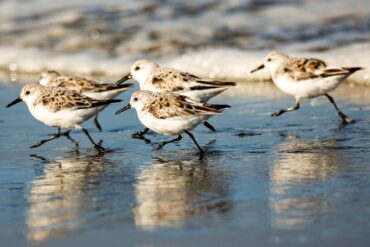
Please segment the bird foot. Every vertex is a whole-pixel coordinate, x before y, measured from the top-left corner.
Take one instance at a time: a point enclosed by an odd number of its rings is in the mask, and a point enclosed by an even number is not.
[[[271,114],[271,117],[275,117],[279,116],[285,112],[281,110],[280,111],[274,112]]]
[[[93,146],[95,147],[94,148],[100,153],[102,153],[107,150],[101,146],[97,144]]]
[[[157,144],[159,145],[154,146],[153,151],[159,150],[162,149],[165,144],[166,143],[161,142],[163,143]]]

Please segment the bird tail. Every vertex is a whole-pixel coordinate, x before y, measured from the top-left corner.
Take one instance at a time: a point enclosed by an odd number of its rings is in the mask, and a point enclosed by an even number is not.
[[[344,69],[348,70],[350,73],[353,73],[359,70],[362,70],[366,68],[360,67],[345,67]]]
[[[322,70],[320,76],[324,77],[328,77],[340,75],[349,75],[359,70],[365,69],[361,67],[329,67]]]
[[[235,86],[238,84],[235,82],[231,82],[215,81],[199,80],[197,80],[197,83],[205,85],[209,85],[211,87],[228,87]]]
[[[93,107],[97,107],[107,105],[113,103],[117,103],[123,101],[119,99],[110,99],[108,100],[97,100],[93,102],[91,106]]]
[[[208,105],[211,107],[218,110],[225,110],[231,108],[231,107],[230,105],[222,104],[211,104],[213,105]]]

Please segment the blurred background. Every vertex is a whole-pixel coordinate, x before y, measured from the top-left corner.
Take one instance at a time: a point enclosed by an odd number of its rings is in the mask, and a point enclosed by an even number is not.
[[[370,129],[370,65],[370,0],[244,0],[215,1],[211,0],[184,1],[150,0],[84,0],[62,1],[40,0],[0,0],[0,242],[8,246],[87,246],[144,246],[236,246],[369,246],[370,165]],[[98,132],[89,121],[83,126],[110,151],[98,158],[87,139],[77,130],[71,134],[80,144],[79,149],[63,138],[36,149],[29,149],[30,145],[52,133],[53,129],[34,120],[24,103],[8,109],[3,107],[19,95],[22,84],[36,81],[42,69],[53,69],[62,73],[89,77],[106,82],[114,82],[127,72],[134,61],[143,58],[151,59],[163,65],[176,67],[199,76],[243,82],[210,101],[233,106],[223,114],[210,119],[218,131],[213,134],[201,126],[192,132],[206,152],[206,158],[200,160],[189,137],[158,152],[150,146],[168,138],[162,135],[148,134],[151,144],[131,138],[131,134],[142,128],[134,111],[117,116],[113,113],[125,104],[133,90],[120,96],[125,102],[110,107],[100,114],[103,132]],[[261,63],[264,56],[272,50],[281,50],[295,56],[309,56],[326,60],[330,65],[361,66],[367,68],[356,73],[332,93],[340,108],[357,122],[343,128],[333,108],[326,99],[304,102],[300,110],[277,118],[270,118],[270,113],[293,104],[293,98],[284,94],[273,85],[266,70],[251,74],[250,70]]]
[[[19,74],[38,74],[44,68],[54,69],[64,73],[97,76],[119,76],[126,72],[135,60],[144,58],[153,59],[162,64],[177,67],[206,77],[232,79],[240,81],[268,79],[267,71],[250,75],[249,70],[259,63],[268,52],[275,49],[282,50],[291,54],[315,56],[343,66],[359,66],[370,67],[370,0],[344,0],[240,0],[222,1],[208,0],[190,1],[144,0],[140,1],[130,0],[85,0],[63,1],[35,0],[0,0],[0,68],[3,79],[16,80]],[[363,84],[369,84],[369,70],[354,74],[350,80]]]

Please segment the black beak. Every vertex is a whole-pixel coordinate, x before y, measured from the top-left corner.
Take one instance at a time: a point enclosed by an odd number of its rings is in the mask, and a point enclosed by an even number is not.
[[[6,107],[8,108],[22,101],[23,100],[19,97],[17,98],[13,101],[9,103]]]
[[[131,105],[129,104],[127,105],[115,112],[116,116],[117,115],[131,108]]]
[[[130,73],[126,75],[117,81],[116,80],[116,85],[120,86],[121,84],[128,80],[132,78],[132,74]]]
[[[264,68],[265,67],[263,63],[262,65],[261,65],[250,71],[250,73],[253,73]]]

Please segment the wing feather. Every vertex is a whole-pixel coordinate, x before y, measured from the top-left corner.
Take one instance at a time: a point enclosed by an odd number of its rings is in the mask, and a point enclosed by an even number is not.
[[[150,79],[152,82],[153,86],[161,90],[168,92],[174,92],[194,90],[200,90],[218,88],[234,86],[237,84],[234,82],[228,82],[214,81],[206,79],[202,79],[194,75],[170,68],[164,68],[158,68]]]
[[[43,93],[41,97],[37,100],[35,104],[39,104],[40,103],[47,107],[51,108],[52,112],[57,112],[64,109],[69,109],[73,110],[84,109],[106,105],[112,103],[119,102],[122,100],[111,99],[113,100],[96,100],[81,94],[76,91],[63,88],[59,87],[52,87],[46,89],[45,93]]]
[[[204,103],[199,102],[182,95],[173,94],[165,93],[156,93],[152,98],[151,102],[146,106],[146,110],[154,116],[161,119],[164,119],[176,117],[182,117],[194,115],[213,115],[222,113],[226,108],[230,107],[226,105],[212,105]]]
[[[321,76],[316,73],[319,71],[323,69],[327,66],[325,62],[321,60],[313,58],[293,58],[288,60],[279,67],[277,72],[283,74],[284,74],[292,78],[297,81],[299,81],[311,79],[316,78]]]
[[[51,82],[51,86],[57,87],[61,87],[76,91],[80,93],[98,92],[102,92],[121,89],[127,88],[131,87],[132,84],[128,84],[128,83],[120,85],[113,84],[107,83],[100,83],[93,80],[87,79],[82,77],[68,76],[60,76],[56,78]]]

